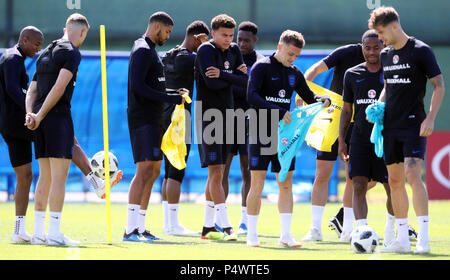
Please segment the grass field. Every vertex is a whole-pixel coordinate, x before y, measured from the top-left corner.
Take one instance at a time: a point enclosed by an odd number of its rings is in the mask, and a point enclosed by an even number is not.
[[[74,239],[82,242],[81,246],[76,248],[23,245],[11,244],[9,240],[13,231],[14,203],[0,203],[0,260],[7,260],[119,260],[137,259],[142,260],[337,260],[435,260],[450,259],[450,201],[430,202],[430,219],[431,253],[426,255],[402,254],[356,254],[350,249],[350,245],[339,241],[336,234],[327,227],[328,220],[335,214],[340,207],[339,203],[329,203],[325,209],[322,229],[325,241],[314,243],[304,243],[303,248],[282,248],[277,246],[279,234],[279,218],[276,204],[263,204],[258,226],[261,244],[260,248],[247,248],[245,237],[241,237],[237,242],[229,242],[202,240],[198,237],[183,237],[161,236],[162,226],[162,208],[160,204],[150,204],[147,217],[147,227],[155,234],[165,239],[149,244],[140,244],[121,242],[126,220],[126,204],[112,204],[112,213],[113,245],[108,245],[106,241],[105,205],[92,203],[67,203],[64,207],[62,223],[62,232]],[[294,238],[300,240],[309,228],[311,215],[310,204],[303,203],[294,205],[292,230]],[[201,230],[204,210],[202,204],[188,203],[181,203],[180,208],[180,219],[183,224],[193,230]],[[378,233],[382,242],[386,211],[383,201],[369,203],[369,223]],[[240,205],[231,203],[228,207],[232,224],[237,226],[240,216]],[[34,225],[33,209],[34,205],[30,203],[27,215],[27,231],[32,234]],[[409,215],[411,225],[417,229],[417,222],[411,204]]]

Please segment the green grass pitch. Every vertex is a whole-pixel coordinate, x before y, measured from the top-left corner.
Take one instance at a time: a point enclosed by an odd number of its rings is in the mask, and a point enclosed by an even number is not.
[[[14,203],[0,203],[0,260],[98,260],[127,260],[131,259],[148,260],[324,260],[418,260],[435,260],[450,259],[450,201],[430,202],[430,239],[431,253],[424,255],[404,254],[357,254],[352,251],[349,244],[339,241],[336,234],[327,227],[328,221],[339,209],[341,203],[330,203],[325,207],[322,229],[324,241],[313,243],[304,243],[303,248],[282,248],[277,246],[280,225],[278,212],[276,204],[263,203],[258,226],[261,244],[261,248],[251,248],[246,246],[246,238],[241,236],[237,242],[203,240],[198,237],[178,237],[161,235],[163,220],[161,204],[150,204],[147,216],[147,228],[156,235],[165,239],[149,244],[121,242],[126,222],[126,204],[112,204],[112,246],[106,243],[106,216],[105,205],[100,203],[68,203],[64,206],[61,229],[69,237],[82,242],[81,247],[53,247],[11,244],[10,239],[14,223]],[[311,212],[309,203],[294,204],[292,232],[295,239],[301,240],[310,226]],[[191,230],[200,230],[203,222],[203,205],[192,203],[181,203],[180,208],[180,222]],[[369,202],[368,222],[377,232],[382,242],[386,213],[384,202]],[[231,223],[237,228],[240,217],[240,205],[231,203],[228,207]],[[29,203],[26,230],[32,235],[34,224],[33,209],[34,205]],[[411,203],[409,213],[410,224],[417,230],[417,223]],[[411,246],[414,250],[415,240]]]

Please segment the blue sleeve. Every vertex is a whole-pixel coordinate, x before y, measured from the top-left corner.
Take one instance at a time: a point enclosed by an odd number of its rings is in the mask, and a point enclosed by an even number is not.
[[[351,53],[355,51],[357,47],[357,45],[345,45],[347,46],[343,46],[336,49],[326,57],[323,60],[326,65],[327,65],[328,69],[330,69],[336,66],[341,63],[342,60],[347,58]]]
[[[284,115],[288,110],[285,109],[265,100],[260,94],[261,92],[265,74],[265,68],[263,63],[254,65],[250,74],[247,90],[247,100],[249,104],[257,108],[262,109],[274,109],[279,110],[279,119],[282,119]]]
[[[419,53],[417,56],[419,64],[419,66],[425,74],[426,75],[428,79],[430,79],[442,73],[441,72],[441,71],[433,51],[432,50],[428,45],[425,44],[419,48]]]
[[[312,92],[307,84],[305,79],[303,75],[300,71],[298,71],[297,84],[296,82],[295,90],[299,95],[302,99],[304,101],[308,104],[312,104],[316,102],[317,95]]]
[[[153,89],[147,85],[146,80],[146,76],[150,68],[150,63],[152,59],[151,54],[148,49],[141,48],[132,54],[133,56],[133,64],[131,68],[130,75],[131,75],[130,82],[131,90],[140,96],[150,100],[154,100],[161,101],[169,103],[181,104],[182,100],[181,95],[177,94],[167,94],[163,92]]]
[[[197,58],[199,69],[198,69],[202,76],[208,88],[214,90],[218,90],[226,88],[230,86],[229,82],[227,82],[221,79],[213,78],[208,78],[205,74],[207,70],[206,69],[211,66],[219,68],[216,62],[214,54],[214,48],[207,44],[200,46],[197,54]],[[221,74],[222,75],[223,71]]]
[[[23,67],[23,61],[17,57],[14,57],[5,61],[5,72],[4,70],[5,88],[6,92],[11,99],[21,108],[25,111],[25,99],[26,95],[23,92],[21,85],[20,79],[21,71],[21,67]]]
[[[344,79],[343,96],[343,101],[348,103],[352,103],[353,105],[354,99],[354,95],[351,84],[351,75],[347,70],[344,75]]]

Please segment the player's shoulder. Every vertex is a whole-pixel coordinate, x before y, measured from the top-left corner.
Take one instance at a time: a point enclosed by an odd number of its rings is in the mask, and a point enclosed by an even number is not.
[[[54,49],[54,55],[61,55],[68,58],[74,59],[81,60],[81,54],[78,48],[73,45],[69,40],[65,39],[60,39],[56,41],[56,45]]]
[[[238,43],[232,42],[230,45],[229,49],[233,52],[238,53],[240,53],[240,49],[238,45],[236,44]]]
[[[2,56],[4,61],[14,61],[22,59],[26,59],[25,58],[22,54],[17,47],[13,47],[5,50]]]
[[[431,47],[426,43],[414,37],[410,37],[409,40],[413,45],[413,49],[417,51],[422,52],[432,51]]]
[[[366,73],[367,71],[366,63],[364,62],[349,68],[349,69],[346,70],[346,73],[355,74]]]
[[[263,57],[255,62],[255,63],[252,67],[252,71],[256,68],[261,68],[270,67],[271,63],[271,61],[270,57]]]
[[[198,47],[197,51],[197,55],[199,55],[205,52],[217,51],[216,50],[216,46],[211,42],[213,41],[208,41],[203,43]]]
[[[359,43],[355,44],[349,44],[341,46],[335,49],[332,53],[336,54],[343,53],[354,53],[362,51],[362,45]]]
[[[257,61],[266,57],[267,56],[265,56],[261,53],[255,50],[256,57],[256,61]]]

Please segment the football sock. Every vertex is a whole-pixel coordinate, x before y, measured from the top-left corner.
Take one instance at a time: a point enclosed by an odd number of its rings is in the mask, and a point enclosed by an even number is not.
[[[226,205],[225,203],[222,203],[215,205],[216,211],[216,217],[220,218],[218,219],[220,223],[219,226],[223,228],[228,228],[232,227],[230,223],[228,218]]]
[[[353,224],[355,220],[353,209],[353,208],[348,207],[344,207],[344,209],[343,230],[345,232],[351,232],[353,229]]]
[[[429,221],[429,217],[427,216],[417,216],[419,227],[418,238],[418,242],[416,243],[427,244],[429,240],[428,227]]]
[[[43,236],[46,234],[45,229],[45,224],[46,212],[44,211],[36,211],[35,209],[35,215],[34,226],[35,224],[34,234],[38,235],[39,236]]]
[[[49,230],[48,232],[50,236],[56,236],[60,235],[61,214],[63,213],[59,212],[51,212],[50,210],[49,215]]]
[[[367,219],[357,219],[356,221],[356,225],[357,227],[361,226],[365,226],[368,225]]]
[[[168,208],[168,201],[164,200],[162,201],[163,213],[163,228],[166,229],[170,227],[170,222]]]
[[[179,226],[178,216],[178,212],[179,204],[168,204],[169,214],[169,218],[171,227],[179,227],[180,225]]]
[[[259,216],[260,215],[247,215],[247,220],[248,222],[247,227],[248,225],[247,239],[254,241],[256,241],[258,236],[257,231],[257,223]]]
[[[315,228],[321,232],[322,216],[323,216],[324,206],[320,206],[312,205],[311,209],[312,213],[312,228]]]
[[[25,232],[25,226],[26,216],[15,216],[15,226],[14,233],[18,235],[19,234],[24,234]]]
[[[280,213],[281,232],[281,238],[282,240],[287,239],[291,237],[291,227],[292,217],[292,213]]]
[[[245,206],[241,206],[241,219],[239,224],[247,224],[247,207]]]
[[[396,217],[397,233],[397,241],[401,243],[402,244],[409,244],[408,224],[408,218],[398,219]]]
[[[384,236],[384,240],[393,240],[395,237],[395,217],[387,213],[386,218],[385,232]]]
[[[214,202],[212,201],[206,201],[205,204],[205,210],[204,223],[204,227],[211,228],[209,227],[214,227],[214,217],[215,213],[214,208]]]
[[[140,209],[139,211],[138,220],[138,231],[139,233],[143,233],[145,231],[146,221],[146,214],[147,210]]]
[[[137,222],[140,206],[141,205],[135,204],[128,204],[127,211],[127,217],[126,234],[129,234],[134,231],[137,227]]]

